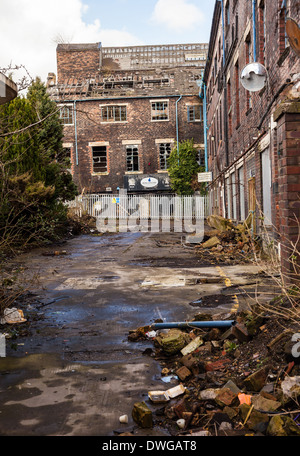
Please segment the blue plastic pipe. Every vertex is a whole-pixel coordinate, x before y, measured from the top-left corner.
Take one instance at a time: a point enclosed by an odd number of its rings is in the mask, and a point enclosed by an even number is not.
[[[235,320],[227,320],[223,321],[204,321],[182,322],[160,323],[156,323],[150,326],[154,330],[162,329],[183,328],[195,327],[196,328],[227,328],[231,327],[235,324]]]
[[[256,61],[256,0],[252,0],[252,6],[253,24],[253,57],[255,63]]]

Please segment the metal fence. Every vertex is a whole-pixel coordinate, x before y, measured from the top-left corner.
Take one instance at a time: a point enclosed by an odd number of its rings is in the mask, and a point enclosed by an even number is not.
[[[85,213],[101,219],[125,219],[129,218],[146,219],[160,219],[164,220],[175,219],[183,219],[187,220],[202,219],[209,215],[209,198],[206,196],[179,196],[171,194],[165,195],[161,194],[157,195],[149,194],[136,195],[122,194],[118,195],[106,194],[88,194],[90,195],[79,196],[75,200],[68,203],[69,207],[74,209],[78,215]]]

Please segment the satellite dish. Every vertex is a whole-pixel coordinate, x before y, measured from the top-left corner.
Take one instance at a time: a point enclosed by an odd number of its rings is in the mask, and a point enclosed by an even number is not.
[[[291,18],[287,18],[286,23],[286,32],[288,36],[289,42],[292,48],[297,55],[300,56],[300,30],[299,26],[295,20]]]
[[[254,92],[259,91],[264,88],[266,83],[268,74],[266,69],[261,63],[255,62],[247,65],[243,70],[241,74],[241,82],[244,88],[250,92]]]

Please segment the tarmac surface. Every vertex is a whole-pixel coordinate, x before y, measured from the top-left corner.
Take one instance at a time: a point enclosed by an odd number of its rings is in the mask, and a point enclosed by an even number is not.
[[[66,251],[64,255],[46,256],[51,249],[39,249],[19,256],[15,262],[24,269],[29,282],[33,277],[37,280],[32,291],[32,299],[24,312],[30,334],[16,339],[15,346],[7,340],[6,357],[0,359],[0,436],[114,436],[126,431],[138,436],[167,436],[166,431],[160,428],[140,429],[130,416],[135,402],[144,400],[155,412],[155,406],[149,402],[148,391],[167,389],[174,385],[162,382],[160,364],[152,357],[147,355],[147,351],[154,347],[152,341],[128,342],[129,330],[154,323],[157,318],[167,322],[189,321],[198,311],[214,313],[214,319],[227,314],[245,304],[243,300],[217,299],[224,286],[224,276],[233,284],[246,284],[250,276],[259,272],[253,264],[219,267],[202,265],[193,248],[185,243],[181,233],[117,233],[100,236],[86,235],[71,239],[57,249]],[[119,420],[120,415],[128,415],[128,424],[121,424]],[[212,279],[201,283],[201,278]]]

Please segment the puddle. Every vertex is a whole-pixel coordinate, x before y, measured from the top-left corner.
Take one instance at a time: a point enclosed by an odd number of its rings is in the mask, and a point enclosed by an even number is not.
[[[90,277],[84,278],[72,277],[67,279],[61,284],[56,287],[55,290],[73,289],[81,290],[85,290],[89,289],[93,290],[98,288],[100,283],[110,282],[115,280],[119,280],[120,278],[119,276],[109,275],[107,276]]]

